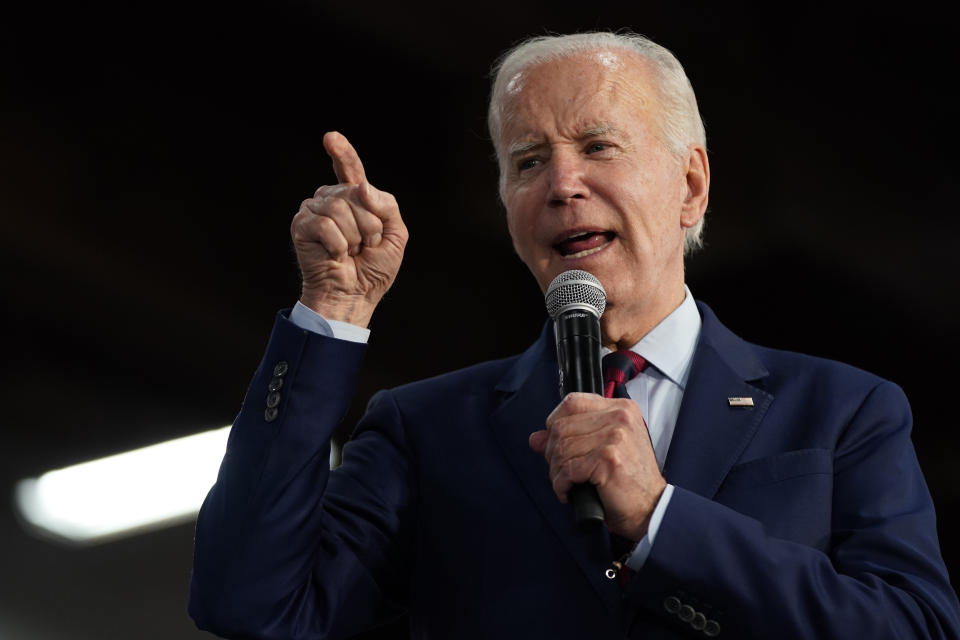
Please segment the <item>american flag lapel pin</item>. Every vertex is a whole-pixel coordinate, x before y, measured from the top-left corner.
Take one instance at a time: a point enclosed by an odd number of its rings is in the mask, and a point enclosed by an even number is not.
[[[754,402],[752,397],[728,397],[727,400],[729,406],[734,407],[754,407]]]

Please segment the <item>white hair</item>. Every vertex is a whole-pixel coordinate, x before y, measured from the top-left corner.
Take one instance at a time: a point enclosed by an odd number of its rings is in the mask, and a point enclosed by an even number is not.
[[[691,146],[696,145],[706,148],[705,130],[692,86],[677,58],[667,49],[645,37],[631,32],[588,32],[566,35],[533,37],[522,42],[506,52],[495,64],[492,71],[493,80],[488,113],[488,128],[499,160],[502,184],[504,176],[504,158],[500,143],[501,123],[504,113],[504,98],[511,80],[525,69],[551,60],[586,52],[615,49],[633,52],[650,62],[661,109],[658,114],[659,133],[662,141],[677,158],[686,158]],[[702,246],[704,216],[696,225],[686,230],[683,253],[688,254]]]

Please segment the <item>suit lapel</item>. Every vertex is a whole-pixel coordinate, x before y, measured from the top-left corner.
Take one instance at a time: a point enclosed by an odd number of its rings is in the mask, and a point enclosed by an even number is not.
[[[727,474],[740,457],[753,437],[774,397],[755,383],[769,374],[756,356],[752,347],[726,329],[707,306],[698,303],[703,320],[700,337],[664,469],[666,480],[710,499],[715,495]],[[748,397],[753,399],[753,407],[731,406],[728,398],[734,397]]]
[[[619,618],[622,612],[619,587],[616,581],[605,578],[604,573],[611,563],[611,553],[606,528],[602,526],[583,530],[575,525],[571,507],[560,502],[549,483],[548,466],[544,458],[530,449],[528,439],[530,433],[543,428],[547,416],[560,401],[559,382],[552,327],[548,322],[538,341],[524,354],[498,385],[497,389],[502,395],[502,401],[491,417],[493,432],[522,485],[541,514],[550,524],[612,614]]]

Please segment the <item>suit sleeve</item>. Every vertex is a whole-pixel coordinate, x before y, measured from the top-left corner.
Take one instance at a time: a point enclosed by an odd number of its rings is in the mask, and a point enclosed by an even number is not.
[[[374,398],[352,441],[345,448],[343,465],[331,474],[329,467],[330,440],[350,402],[366,345],[319,336],[294,326],[282,313],[277,319],[265,356],[256,372],[231,433],[218,478],[202,506],[197,523],[189,611],[199,627],[227,638],[278,639],[344,637],[389,619],[401,611],[406,559],[410,554],[401,551],[409,536],[403,527],[412,498],[409,479],[410,466],[396,406],[385,392]],[[376,431],[365,428],[377,423]]]
[[[960,638],[957,601],[940,554],[933,505],[909,438],[911,418],[906,398],[897,386],[883,381],[869,393],[840,438],[833,455],[832,502],[828,507],[833,530],[821,549],[775,537],[762,522],[682,488],[676,489],[647,562],[637,575],[630,596],[634,605],[672,628],[703,637],[704,633],[736,638],[775,637],[784,639],[915,638]]]

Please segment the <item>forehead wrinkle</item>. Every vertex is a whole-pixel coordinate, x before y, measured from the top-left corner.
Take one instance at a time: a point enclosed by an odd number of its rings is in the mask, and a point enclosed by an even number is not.
[[[612,108],[644,112],[656,107],[655,89],[650,88],[645,60],[631,52],[618,52],[610,58],[618,58],[615,65],[603,64],[614,60],[598,60],[598,52],[583,56],[577,55],[535,64],[520,71],[511,78],[514,91],[508,93],[500,106],[501,118],[500,125],[501,141],[510,128],[520,132],[507,147],[505,157],[512,157],[549,144],[549,129],[564,138],[579,140],[593,136],[616,135],[627,141],[630,136],[607,121],[604,113],[592,113],[597,97],[604,96],[606,100],[603,110]],[[564,96],[561,103],[548,82],[553,82],[552,74],[572,60],[585,58],[591,62],[597,73],[589,73],[572,87],[572,93]],[[540,117],[532,123],[525,117],[536,112]]]
[[[587,127],[576,137],[580,140],[597,137],[611,136],[627,138],[626,132],[618,128],[611,123],[607,122],[603,122]]]
[[[593,121],[589,122],[579,123],[570,128],[570,139],[580,142],[593,138],[602,137],[614,137],[626,140],[629,136],[626,131],[615,126],[612,122],[602,121],[599,122]]]

